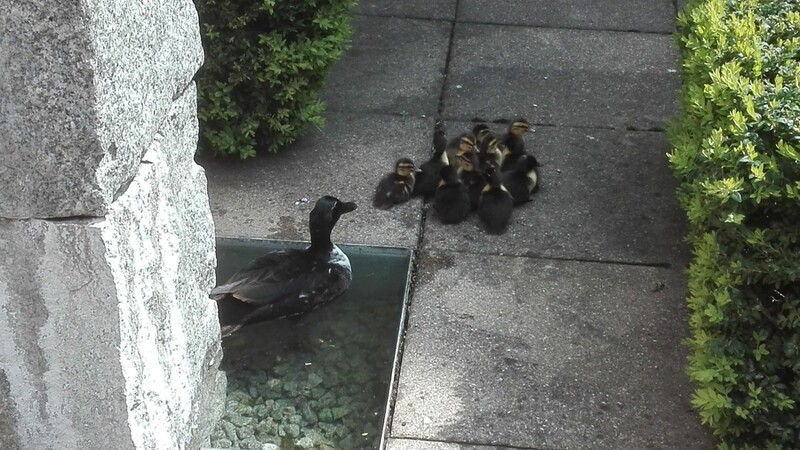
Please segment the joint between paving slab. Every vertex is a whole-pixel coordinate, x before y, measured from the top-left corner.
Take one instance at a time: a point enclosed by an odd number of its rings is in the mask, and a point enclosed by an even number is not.
[[[622,127],[617,127],[605,125],[590,125],[568,124],[558,124],[546,122],[530,122],[531,126],[536,127],[563,128],[598,130],[613,130],[635,132],[644,132],[663,133],[667,130],[663,127],[656,127],[642,128],[630,126]],[[467,118],[459,117],[443,117],[439,120],[450,122],[488,123],[501,124],[507,124],[511,123],[511,119],[503,118],[491,119],[491,120],[478,117]]]
[[[467,446],[476,446],[494,449],[523,450],[554,450],[541,447],[517,446],[504,444],[487,443],[467,441],[451,440],[443,440],[398,436],[391,436],[392,439],[414,441],[424,443],[434,443],[453,444]]]
[[[628,261],[608,259],[590,258],[563,257],[543,255],[530,252],[523,254],[510,254],[501,252],[473,251],[438,249],[423,249],[419,251],[434,252],[447,252],[468,255],[497,256],[503,257],[535,259],[557,261],[590,263],[610,265],[619,265],[658,268],[672,268],[675,264],[667,262],[646,262]]]
[[[562,30],[585,31],[607,32],[616,33],[622,33],[643,34],[665,36],[670,36],[674,33],[671,31],[654,31],[634,29],[608,28],[593,27],[573,26],[549,25],[539,24],[535,25],[493,22],[489,22],[462,20],[456,20],[458,24],[473,25],[483,25],[522,28],[549,30]]]

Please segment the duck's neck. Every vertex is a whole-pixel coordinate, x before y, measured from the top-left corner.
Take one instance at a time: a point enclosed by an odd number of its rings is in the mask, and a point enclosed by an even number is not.
[[[317,253],[328,253],[332,250],[333,246],[332,242],[330,238],[331,234],[331,229],[327,227],[318,225],[312,225],[310,232],[311,236],[311,242],[310,251]]]

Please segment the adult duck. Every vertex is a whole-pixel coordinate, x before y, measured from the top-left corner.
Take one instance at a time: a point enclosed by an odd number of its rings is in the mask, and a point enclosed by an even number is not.
[[[272,251],[252,261],[228,279],[226,283],[214,288],[209,296],[218,302],[223,336],[228,336],[245,324],[305,314],[331,302],[348,289],[352,280],[352,269],[348,258],[331,240],[331,232],[341,215],[356,210],[356,203],[342,202],[333,196],[324,196],[317,201],[309,216],[309,224],[311,243],[306,249],[295,249]]]

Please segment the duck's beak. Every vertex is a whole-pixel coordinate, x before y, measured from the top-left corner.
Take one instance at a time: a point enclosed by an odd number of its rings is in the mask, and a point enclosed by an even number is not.
[[[340,202],[339,205],[340,211],[342,214],[350,212],[356,209],[357,209],[357,207],[356,203],[352,202]]]

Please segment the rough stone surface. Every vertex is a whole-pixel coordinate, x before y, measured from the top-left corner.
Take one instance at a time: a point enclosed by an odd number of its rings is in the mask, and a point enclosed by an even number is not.
[[[535,127],[535,132],[526,135],[526,149],[534,154],[540,163],[541,188],[532,201],[515,208],[508,231],[503,236],[489,235],[481,229],[477,214],[471,215],[459,225],[442,225],[429,207],[423,244],[424,248],[453,250],[483,253],[639,263],[685,265],[690,256],[682,240],[686,232],[685,216],[678,206],[674,193],[677,186],[669,168],[666,156],[669,146],[663,133],[557,127]],[[470,128],[473,123],[445,123],[453,136]],[[496,133],[504,132],[504,126],[492,125]]]
[[[596,29],[669,33],[674,29],[673,23],[674,11],[672,0],[563,0],[556,2],[545,0],[463,0],[459,7],[459,17],[460,21],[531,26],[589,29]]]
[[[432,121],[415,118],[336,113],[328,116],[324,131],[314,131],[280,154],[271,154],[244,161],[203,158],[199,161],[207,170],[212,211],[218,235],[233,237],[254,237],[293,240],[308,240],[308,215],[318,197],[332,194],[344,201],[356,201],[358,209],[343,216],[333,232],[333,242],[414,247],[418,239],[422,202],[418,198],[387,211],[377,210],[372,205],[374,191],[380,178],[392,170],[396,160],[404,155],[421,162],[431,155]]]
[[[334,65],[326,83],[326,88],[323,97],[331,111],[383,113],[418,117],[422,115],[433,116],[436,112],[441,90],[451,24],[444,22],[392,18],[356,16],[353,20],[353,47],[343,58]]]
[[[445,96],[445,120],[470,120],[475,117],[491,120],[501,118],[512,119],[521,115],[533,123],[568,126],[649,129],[663,129],[665,119],[677,112],[676,95],[680,82],[676,68],[678,55],[670,35],[586,30],[554,29],[468,24],[457,24]]]
[[[365,1],[360,1],[354,10],[355,14],[387,16],[417,18],[451,20],[455,17],[456,9],[456,0],[408,0],[399,2],[395,0],[367,0]]]
[[[460,254],[445,252],[422,253],[407,334],[391,433],[392,437],[536,448],[587,448],[598,449],[643,448],[698,449],[714,448],[689,405],[690,385],[682,369],[686,357],[679,341],[685,337],[684,278],[678,269]]]
[[[103,216],[118,192],[136,173],[139,162],[172,102],[186,89],[203,58],[196,12],[192,1],[112,2],[96,0],[34,0],[22,2],[0,2],[0,23],[5,24],[0,39],[0,154],[0,218]]]
[[[208,203],[203,170],[192,161],[197,135],[195,92],[193,86],[178,99],[155,137],[135,178],[109,209],[106,218],[75,220],[0,220],[0,322],[0,362],[9,386],[12,413],[4,415],[16,418],[16,437],[22,448],[198,448],[221,413],[225,375],[217,370],[220,359],[219,328],[215,304],[206,297],[215,280],[214,233]]]

